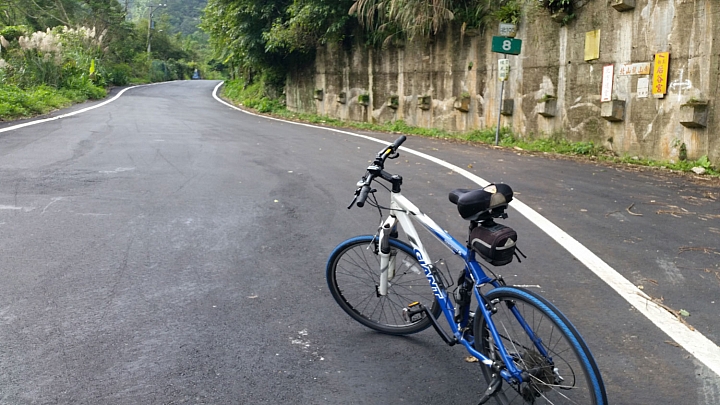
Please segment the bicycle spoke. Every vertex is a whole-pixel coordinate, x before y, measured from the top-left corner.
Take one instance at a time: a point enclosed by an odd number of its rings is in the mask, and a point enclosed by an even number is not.
[[[430,288],[417,260],[412,253],[412,249],[409,245],[391,240],[391,247],[394,253],[395,272],[393,278],[389,280],[386,295],[378,297],[378,291],[380,276],[380,259],[376,250],[367,248],[372,238],[368,236],[349,242],[345,249],[337,250],[328,272],[328,279],[335,297],[348,314],[365,325],[385,333],[396,334],[415,333],[430,326],[429,321],[423,317],[411,323],[404,320],[403,309],[413,302],[421,302],[437,314],[439,307],[435,307],[434,295]]]
[[[499,355],[499,345],[503,345],[514,363],[524,373],[523,383],[506,383],[501,386],[502,392],[497,394],[498,403],[507,404],[553,404],[557,405],[588,404],[600,403],[588,374],[594,370],[582,362],[579,352],[587,350],[571,340],[576,334],[565,323],[562,327],[557,320],[562,318],[553,318],[555,311],[546,304],[539,304],[527,299],[532,299],[534,295],[526,290],[510,287],[500,287],[495,295],[492,291],[486,295],[488,300],[499,299],[497,311],[491,316],[498,333],[499,342],[494,342],[484,318],[478,318],[476,334],[481,333],[480,343],[477,347],[492,360],[502,361]],[[482,369],[486,379],[490,379],[489,371]]]

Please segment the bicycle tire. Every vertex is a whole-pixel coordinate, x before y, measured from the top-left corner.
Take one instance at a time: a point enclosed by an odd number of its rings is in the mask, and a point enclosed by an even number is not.
[[[492,315],[492,319],[507,351],[514,359],[516,366],[523,370],[534,369],[529,380],[520,384],[513,384],[503,381],[500,391],[493,397],[499,405],[522,404],[582,404],[607,405],[607,398],[603,381],[596,363],[589,349],[578,331],[560,311],[548,301],[532,291],[516,287],[498,287],[485,294],[486,299],[497,311]],[[475,348],[493,360],[500,360],[483,316],[476,316],[474,323]],[[536,335],[540,339],[551,360],[541,355],[511,310],[512,307],[516,308]],[[483,365],[482,370],[487,382],[491,380],[491,370]],[[558,381],[557,376],[563,377]]]
[[[402,314],[403,309],[413,302],[419,302],[427,307],[430,313],[436,318],[441,311],[422,268],[416,258],[412,247],[405,242],[395,239],[390,239],[390,247],[397,253],[395,278],[389,282],[387,295],[378,297],[377,290],[379,279],[380,259],[376,248],[375,235],[363,235],[346,240],[336,247],[329,257],[326,270],[326,277],[331,294],[342,309],[356,321],[381,333],[392,335],[406,335],[416,333],[426,329],[431,325],[430,321],[425,315],[409,323],[404,320]]]

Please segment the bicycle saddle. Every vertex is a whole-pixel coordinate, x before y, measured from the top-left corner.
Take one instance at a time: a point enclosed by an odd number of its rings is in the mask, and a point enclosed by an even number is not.
[[[474,221],[482,220],[500,216],[504,211],[513,196],[513,192],[510,186],[501,183],[499,184],[492,184],[480,189],[458,189],[454,190],[449,193],[449,199],[452,203],[457,205],[458,211],[463,219]]]

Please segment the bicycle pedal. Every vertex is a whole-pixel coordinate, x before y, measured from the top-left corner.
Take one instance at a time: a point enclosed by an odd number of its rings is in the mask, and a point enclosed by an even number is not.
[[[426,312],[425,308],[418,302],[414,302],[410,304],[405,308],[403,308],[402,315],[404,320],[409,323],[415,322],[420,319],[413,319],[418,315],[422,315],[422,313]],[[413,309],[416,308],[418,309]]]

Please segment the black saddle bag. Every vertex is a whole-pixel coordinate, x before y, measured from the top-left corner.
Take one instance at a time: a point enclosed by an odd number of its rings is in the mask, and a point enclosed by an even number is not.
[[[473,250],[489,263],[495,266],[501,266],[512,262],[516,249],[517,234],[512,228],[490,221],[489,223],[479,224],[470,232],[470,244]]]

